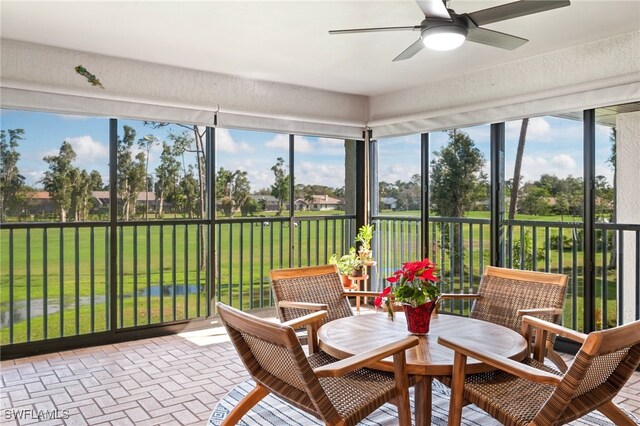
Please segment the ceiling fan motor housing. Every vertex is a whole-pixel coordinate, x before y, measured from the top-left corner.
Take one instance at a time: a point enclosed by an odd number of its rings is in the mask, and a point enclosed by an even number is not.
[[[462,17],[451,10],[449,10],[451,14],[451,20],[440,19],[436,18],[426,18],[420,23],[423,28],[421,32],[421,36],[423,39],[431,33],[438,32],[446,32],[460,34],[466,38],[468,32],[468,28],[466,22]]]
[[[424,45],[434,50],[450,50],[462,45],[468,34],[468,28],[465,21],[451,10],[451,20],[427,18],[421,24],[424,28],[421,32],[421,37]]]

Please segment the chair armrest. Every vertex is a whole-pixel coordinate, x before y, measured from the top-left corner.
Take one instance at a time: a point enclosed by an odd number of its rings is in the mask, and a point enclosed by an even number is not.
[[[479,349],[473,349],[464,345],[469,343],[461,338],[450,338],[438,337],[438,343],[457,352],[475,359],[511,374],[533,382],[553,385],[557,385],[561,382],[562,377],[527,365],[493,353]]]
[[[530,316],[526,315],[522,319],[522,335],[529,336],[529,328],[536,328],[544,331],[553,333],[557,335],[574,341],[580,343],[584,343],[588,335],[567,328],[559,325]]]
[[[313,303],[305,302],[285,301],[281,301],[277,304],[279,308],[285,308],[302,309],[306,310],[315,311],[328,310],[328,304]]]
[[[532,309],[521,309],[517,311],[518,316],[531,315],[562,315],[564,310],[557,308],[536,308]]]
[[[361,296],[364,297],[376,297],[380,296],[380,292],[366,291],[355,290],[351,291],[343,291],[342,296],[345,297]]]
[[[380,360],[410,348],[419,344],[419,340],[416,336],[411,336],[363,353],[314,369],[314,373],[319,377],[339,377],[361,368],[366,367]]]
[[[325,319],[327,316],[327,311],[322,311],[313,313],[287,321],[282,323],[283,326],[288,326],[295,329],[305,326],[309,324],[318,323]]]
[[[478,294],[471,294],[473,293],[466,294],[462,293],[456,294],[453,293],[449,294],[442,294],[438,297],[441,299],[478,299],[482,297]]]

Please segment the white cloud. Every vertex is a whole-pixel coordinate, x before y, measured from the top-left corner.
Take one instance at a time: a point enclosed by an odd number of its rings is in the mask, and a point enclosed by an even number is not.
[[[289,136],[284,134],[277,134],[274,138],[266,142],[265,145],[266,147],[275,149],[288,151],[289,147]],[[296,151],[299,141],[299,140],[304,138],[296,138],[295,146],[296,144]]]
[[[398,181],[409,181],[413,175],[421,173],[420,168],[420,164],[393,163],[394,164],[385,165],[384,168],[379,170],[379,182],[385,181],[384,182],[392,183]]]
[[[228,129],[218,128],[216,131],[216,149],[222,152],[233,153],[247,152],[248,153],[253,152],[253,148],[247,143],[242,141],[235,141],[231,135]]]
[[[561,178],[565,178],[570,175],[576,177],[582,175],[582,171],[575,159],[565,153],[553,156],[523,156],[521,173],[525,181],[533,181],[538,179],[543,174],[548,174],[555,175]],[[506,170],[513,170],[513,166],[511,163]],[[506,177],[510,178],[511,176]]]
[[[539,139],[544,140],[548,139],[550,135],[551,127],[548,121],[543,117],[530,118],[527,130],[527,140],[535,140]],[[521,120],[506,122],[506,133],[517,140],[519,136],[522,122]]]
[[[80,165],[84,165],[92,163],[108,163],[109,152],[108,145],[96,141],[89,135],[83,136],[68,138],[64,138],[73,148],[76,154],[76,163]]]
[[[318,138],[316,145],[319,151],[324,155],[341,156],[345,156],[345,149],[344,147],[345,141],[341,139],[323,138]]]
[[[288,151],[289,147],[289,135],[285,134],[276,134],[273,138],[265,143],[266,147],[278,150],[284,151]],[[311,142],[306,138],[301,136],[295,136],[294,141],[294,151],[297,153],[309,153],[313,151],[313,146]]]
[[[322,163],[309,162],[305,161],[296,165],[295,176],[296,174],[296,183],[324,185],[331,187],[343,187],[345,183],[345,171],[343,165],[334,165]]]
[[[26,183],[30,185],[38,185],[39,181],[44,177],[45,170],[25,170],[25,171],[21,173],[25,176]]]
[[[565,154],[561,154],[556,156],[552,157],[551,162],[554,166],[563,169],[569,169],[571,170],[576,169],[577,165],[576,160]]]

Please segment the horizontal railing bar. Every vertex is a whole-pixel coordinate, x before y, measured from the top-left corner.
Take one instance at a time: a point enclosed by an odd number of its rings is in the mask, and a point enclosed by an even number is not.
[[[0,229],[40,229],[63,228],[73,228],[108,227],[110,222],[93,222],[4,222],[0,223]]]
[[[640,231],[640,224],[629,224],[609,223],[600,222],[595,224],[596,229],[618,230],[625,231]]]
[[[549,227],[561,226],[564,228],[583,227],[583,222],[560,222],[546,221],[524,220],[517,220],[505,220],[502,222],[506,225],[517,226],[551,226]]]

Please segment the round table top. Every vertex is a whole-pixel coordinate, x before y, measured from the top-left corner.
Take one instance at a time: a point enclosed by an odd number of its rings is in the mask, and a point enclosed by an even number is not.
[[[472,347],[496,353],[502,356],[519,360],[524,358],[527,347],[525,339],[518,333],[505,327],[488,322],[457,316],[441,314],[432,316],[430,330],[427,336],[419,336],[419,345],[406,351],[407,370],[409,374],[429,376],[443,376],[452,375],[453,351],[438,344],[437,336],[462,338]],[[320,348],[334,357],[341,359],[370,350],[395,341],[410,335],[407,330],[404,313],[396,312],[394,320],[389,319],[386,312],[346,317],[328,322],[320,328],[318,334]],[[492,368],[468,357],[466,374],[471,374],[491,370]],[[389,357],[377,363],[374,367],[382,370],[393,371],[393,358]]]

